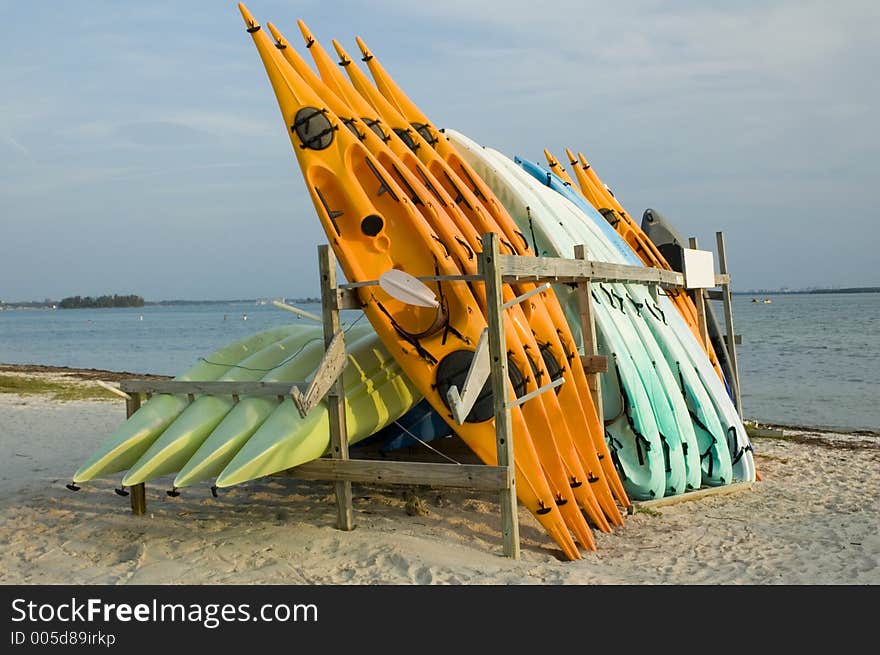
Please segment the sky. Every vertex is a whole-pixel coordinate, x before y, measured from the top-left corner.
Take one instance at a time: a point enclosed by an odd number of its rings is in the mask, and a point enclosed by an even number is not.
[[[871,195],[880,171],[879,7],[874,2],[588,2],[371,0],[364,2],[254,0],[247,5],[261,23],[272,21],[306,57],[295,21],[302,18],[327,48],[334,37],[356,54],[355,36],[362,36],[384,66],[438,127],[450,127],[505,153],[542,161],[545,147],[562,159],[565,147],[582,150],[634,219],[650,207],[669,217],[683,234],[697,236],[702,247],[714,250],[716,230],[725,233],[734,289],[880,285],[877,228],[880,203]],[[307,192],[271,88],[234,1],[62,2],[12,3],[0,0],[7,27],[0,46],[0,299],[8,301],[134,292],[150,300],[316,296],[316,246],[325,239]]]

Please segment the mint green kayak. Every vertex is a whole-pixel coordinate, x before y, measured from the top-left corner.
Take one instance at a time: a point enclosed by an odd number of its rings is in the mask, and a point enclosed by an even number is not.
[[[291,400],[286,398],[247,440],[220,473],[216,481],[217,487],[226,487],[269,475],[321,457],[329,448],[329,420],[326,402],[321,402],[303,419]],[[346,414],[349,443],[356,443],[400,418],[423,398],[403,372],[399,365],[377,338],[362,338],[347,349],[348,363],[343,374],[346,397]]]
[[[80,483],[129,469],[146,451],[158,437],[187,406],[186,395],[158,394],[147,401],[130,417],[108,436],[102,444],[73,475],[73,483]],[[292,324],[251,335],[221,348],[201,359],[187,371],[173,379],[185,381],[214,381],[251,354],[290,335],[298,327]]]
[[[655,408],[665,399],[669,407],[669,413],[658,414],[658,423],[661,427],[663,445],[667,450],[667,495],[698,488],[704,484],[725,484],[726,466],[723,453],[716,452],[720,445],[713,435],[720,434],[720,425],[710,409],[712,405],[687,358],[677,346],[678,341],[672,330],[657,319],[662,313],[654,307],[653,300],[644,285],[634,284],[593,285],[615,291],[597,294],[622,313],[626,313],[650,360],[642,366],[652,366],[661,385],[662,399],[655,386]],[[603,239],[603,235],[579,209],[559,194],[544,186],[520,169],[520,175],[530,178],[536,192],[552,210],[558,220],[569,227],[578,243],[588,245],[591,256],[602,261],[616,261],[622,264]],[[672,451],[680,448],[685,465],[685,484],[682,490],[680,480],[673,481],[668,464]],[[701,400],[695,404],[693,416],[682,388]],[[714,427],[714,434],[699,428],[703,432],[698,439],[696,427],[708,423]],[[687,377],[686,387],[680,382],[682,375]],[[710,454],[700,458],[708,449]],[[674,423],[667,420],[674,415]]]
[[[672,372],[658,340],[664,338],[650,329],[642,313],[649,311],[643,302],[634,300],[634,294],[648,293],[642,285],[606,284],[593,284],[593,294],[596,303],[604,303],[610,306],[609,312],[621,337],[633,356],[650,401],[657,422],[666,468],[666,484],[665,495],[669,496],[700,487],[702,483],[702,471],[696,436],[687,406],[680,394],[677,379]],[[572,204],[559,194],[542,185],[515,163],[493,149],[487,149],[491,155],[495,155],[499,166],[504,167],[523,184],[531,188],[535,195],[534,203],[545,208],[548,216],[567,231],[570,240],[557,256],[563,256],[577,244],[587,245],[592,256],[604,260],[614,256],[603,242],[601,232],[590,229],[590,225]]]
[[[186,487],[218,476],[239,450],[257,430],[282,403],[275,397],[256,396],[241,398],[240,402],[219,423],[180,470],[172,484],[178,488]],[[261,379],[266,382],[305,381],[312,377],[324,354],[323,340],[319,329],[319,341],[307,344],[296,358],[278,367]],[[377,336],[369,324],[352,326],[346,333],[346,349],[351,350],[363,339],[368,339],[376,347],[382,348]],[[287,398],[283,402],[292,402]]]
[[[676,493],[684,492],[686,473],[681,448],[674,449],[667,463],[657,417],[675,424],[665,395],[641,343],[627,317],[602,298],[596,298],[595,317],[599,352],[608,358],[609,368],[602,385],[602,406],[605,417],[606,438],[626,491],[632,499],[641,500],[663,497],[666,493],[668,468],[671,488]],[[499,154],[479,146],[462,135],[447,130],[447,136],[462,156],[491,188],[523,232],[534,239],[536,252],[550,256],[571,256],[574,241],[571,235],[536,193],[529,176],[527,181],[519,176],[522,171]],[[559,296],[563,305],[572,305],[572,295],[563,291]]]
[[[130,469],[121,482],[125,487],[141,483],[180,470],[214,429],[233,408],[235,404],[231,396],[203,395],[197,397],[162,433]],[[320,325],[304,324],[287,337],[252,354],[218,378],[219,381],[257,381],[284,362],[296,359],[310,341],[323,351],[323,332]]]
[[[688,351],[688,344],[700,349],[689,330],[683,325],[670,324],[666,318],[672,319],[670,312],[677,314],[668,298],[662,295],[660,302],[669,306],[661,310],[644,285],[625,283],[626,294],[632,306],[653,335],[671,375],[662,375],[667,390],[680,389],[681,398],[673,392],[667,395],[681,417],[688,415],[696,442],[685,447],[686,461],[694,477],[689,477],[689,486],[697,486],[696,471],[700,471],[699,483],[709,486],[723,485],[732,481],[731,461],[724,442],[725,431],[720,418],[718,399],[711,390],[711,382],[718,379],[704,353]],[[622,250],[629,247],[618,238],[617,246],[613,245],[606,234],[617,235],[595,212],[586,213],[587,203],[557,178],[536,164],[518,159],[519,164],[543,189],[542,194],[557,207],[560,215],[568,216],[568,222],[579,224],[589,230],[585,235],[599,260],[633,265],[633,256],[628,258]],[[658,372],[663,372],[658,358]]]

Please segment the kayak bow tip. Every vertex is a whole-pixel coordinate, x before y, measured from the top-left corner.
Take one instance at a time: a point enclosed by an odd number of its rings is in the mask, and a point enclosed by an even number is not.
[[[366,62],[374,58],[368,47],[361,37],[357,36],[356,41],[362,55],[362,60]]]
[[[344,48],[338,40],[332,39],[332,44],[337,54],[340,59],[340,65],[347,65],[351,60]]]
[[[307,48],[309,48],[314,44],[315,40],[313,35],[308,27],[302,19],[297,19],[297,24],[304,39]]]
[[[280,49],[284,49],[288,47],[289,43],[283,35],[275,26],[271,21],[267,21],[266,26],[272,35],[275,40],[275,45]]]
[[[243,2],[239,2],[238,7],[241,13],[247,27],[247,31],[252,33],[260,29],[260,26],[252,14]]]

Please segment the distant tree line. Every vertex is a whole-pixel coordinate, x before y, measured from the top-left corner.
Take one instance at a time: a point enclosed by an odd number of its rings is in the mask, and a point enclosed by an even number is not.
[[[80,296],[67,297],[62,299],[58,306],[62,309],[91,308],[132,307],[144,307],[144,298],[138,295],[118,295],[114,294],[95,297],[88,296],[84,297]]]

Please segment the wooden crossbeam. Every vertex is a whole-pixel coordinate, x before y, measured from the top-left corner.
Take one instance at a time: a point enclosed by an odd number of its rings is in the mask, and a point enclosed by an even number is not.
[[[507,488],[507,482],[510,472],[508,466],[494,466],[478,464],[458,464],[368,460],[319,458],[275,475],[312,480],[342,481],[364,483],[405,484],[469,488],[488,491],[499,491]]]
[[[501,272],[502,281],[507,282],[526,280],[541,282],[547,281],[558,282],[578,282],[588,278],[595,282],[634,282],[653,283],[668,286],[684,286],[684,274],[675,271],[586,260],[542,257],[526,257],[511,255],[499,255],[498,266]]]
[[[740,482],[714,487],[708,487],[684,493],[651,500],[634,502],[631,513],[635,513],[640,508],[653,508],[673,505],[709,497],[725,495],[753,489],[755,483],[749,482]]]
[[[194,381],[172,380],[129,379],[120,381],[120,390],[132,394],[142,393],[149,394],[166,394],[187,395],[191,394],[210,395],[268,396],[288,396],[294,387],[307,387],[306,382],[273,382],[251,381]]]

